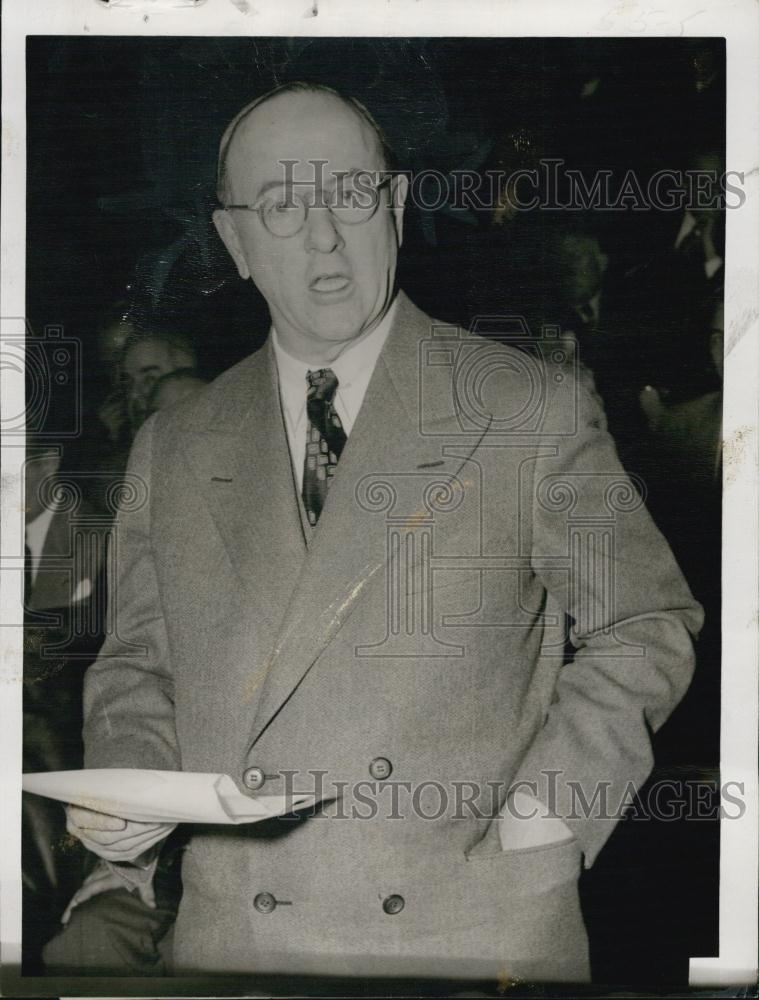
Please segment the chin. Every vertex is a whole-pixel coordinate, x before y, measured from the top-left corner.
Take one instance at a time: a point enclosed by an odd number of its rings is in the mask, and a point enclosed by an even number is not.
[[[332,342],[340,342],[353,339],[361,334],[367,324],[367,319],[359,315],[353,310],[347,310],[335,309],[314,318],[312,328],[314,332],[320,339]]]

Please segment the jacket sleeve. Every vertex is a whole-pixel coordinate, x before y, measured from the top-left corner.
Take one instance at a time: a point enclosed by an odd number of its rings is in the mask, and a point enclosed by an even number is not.
[[[658,730],[687,690],[694,667],[693,639],[703,623],[703,611],[692,596],[668,546],[644,507],[642,483],[637,488],[621,467],[597,402],[578,384],[570,404],[567,394],[549,404],[548,427],[575,429],[567,435],[550,434],[540,442],[535,462],[528,543],[532,565],[551,599],[569,616],[573,659],[561,667],[542,726],[516,773],[514,787],[528,788],[568,825],[583,850],[586,867],[590,867],[612,830],[624,804],[647,777],[654,765],[649,732]]]
[[[155,417],[138,432],[130,457],[122,500],[112,528],[109,547],[109,609],[106,638],[97,658],[85,677],[84,718],[85,766],[103,768],[128,767],[171,770],[182,769],[174,721],[173,675],[151,544],[151,462]]]

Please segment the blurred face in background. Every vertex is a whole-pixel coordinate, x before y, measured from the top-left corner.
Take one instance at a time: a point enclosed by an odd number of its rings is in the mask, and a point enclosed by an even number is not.
[[[119,362],[127,338],[134,333],[134,328],[130,320],[122,319],[107,325],[99,330],[97,339],[99,360],[104,365],[108,372],[108,378],[113,390],[118,388],[120,375]]]
[[[351,107],[333,95],[316,92],[296,92],[275,96],[252,111],[239,125],[228,151],[226,205],[253,205],[267,195],[281,200],[300,193],[310,205],[302,229],[287,237],[272,235],[258,211],[233,209],[216,211],[213,220],[242,277],[251,277],[267,301],[274,326],[286,351],[306,361],[337,357],[344,347],[376,327],[392,301],[398,249],[401,243],[405,177],[398,177],[378,191],[378,208],[368,220],[351,226],[336,218],[328,207],[342,176],[358,171],[380,174],[385,168],[381,145],[372,127]],[[282,160],[296,160],[291,175],[294,184],[286,187]],[[320,170],[312,163],[326,161]]]
[[[600,292],[607,261],[596,239],[587,235],[566,240],[564,248],[567,264],[568,288],[569,299],[572,305],[576,307],[590,300]]]
[[[595,237],[584,234],[567,234],[559,241],[555,253],[555,279],[559,288],[569,321],[573,324],[574,332],[594,332],[599,323],[604,274],[607,268],[608,260]]]
[[[124,381],[130,417],[140,423],[148,411],[148,401],[150,394],[159,378],[181,368],[190,368],[195,366],[195,357],[188,351],[158,339],[146,338],[131,345],[124,355],[121,366],[122,377]]]

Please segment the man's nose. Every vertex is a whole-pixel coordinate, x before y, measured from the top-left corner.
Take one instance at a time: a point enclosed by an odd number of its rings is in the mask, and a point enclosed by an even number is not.
[[[156,378],[152,376],[146,376],[136,381],[134,388],[134,395],[142,399],[146,399],[156,382]]]
[[[333,215],[328,207],[312,207],[309,211],[305,226],[306,232],[305,245],[307,250],[316,250],[323,253],[329,253],[341,248],[344,244],[343,238],[338,228]]]

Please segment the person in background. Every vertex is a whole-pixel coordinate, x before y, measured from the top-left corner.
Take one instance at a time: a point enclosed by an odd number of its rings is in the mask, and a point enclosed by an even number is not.
[[[23,595],[24,617],[23,758],[25,772],[82,768],[82,690],[84,670],[97,654],[105,631],[106,604],[104,562],[110,517],[89,502],[84,487],[87,477],[73,447],[42,433],[28,436],[25,469],[25,547]],[[22,875],[24,888],[25,968],[38,962],[40,949],[51,933],[68,898],[80,879],[86,857],[67,840],[64,812],[49,800],[24,794],[22,805]]]
[[[105,373],[105,381],[101,388],[105,393],[97,408],[97,416],[111,445],[117,448],[130,444],[131,439],[126,402],[121,381],[120,363],[127,338],[134,336],[138,329],[130,314],[128,301],[119,301],[110,308],[98,327],[96,337],[97,357],[101,372]]]
[[[153,386],[148,396],[147,407],[149,414],[178,403],[201,390],[208,383],[192,368],[182,368],[161,376]]]
[[[707,334],[709,356],[719,383],[718,387],[691,400],[668,407],[659,395],[649,397],[646,402],[646,413],[651,430],[657,439],[659,448],[668,450],[686,475],[691,477],[694,484],[702,487],[718,483],[721,473],[722,432],[722,382],[724,370],[724,303],[720,300],[713,309]]]
[[[608,259],[594,233],[578,226],[555,225],[548,233],[541,263],[541,306],[537,326],[558,326],[564,347],[576,359],[578,375],[582,383],[598,400],[602,418],[606,427],[605,401],[602,389],[607,366],[605,352],[609,347],[607,339],[599,333],[604,291],[604,278],[608,265]]]
[[[715,588],[719,591],[720,534],[704,528],[711,524],[719,524],[722,482],[722,428],[724,324],[724,306],[720,292],[716,304],[711,304],[708,327],[702,337],[708,344],[708,351],[716,383],[715,388],[692,399],[669,406],[654,386],[649,386],[640,396],[649,427],[651,506],[680,561],[693,590],[702,602],[713,604],[709,599]]]
[[[604,276],[608,267],[608,257],[603,251],[597,237],[592,232],[579,229],[558,230],[552,243],[549,259],[560,309],[561,324],[564,330],[575,334],[581,343],[589,344],[600,323],[602,307]]]
[[[63,444],[46,439],[36,440],[32,438],[28,442],[25,469],[25,534],[26,556],[24,602],[30,612],[74,607],[93,596],[105,556],[105,538],[110,524],[100,512],[93,509],[83,494],[82,485],[87,476],[82,464],[69,458]],[[97,530],[91,535],[76,532],[77,521]],[[79,551],[86,545],[87,552]]]
[[[648,358],[649,381],[664,395],[669,406],[703,395],[711,387],[712,377],[703,343],[704,303],[717,299],[724,284],[725,209],[718,204],[724,167],[723,156],[700,143],[691,153],[686,164],[691,177],[701,179],[704,192],[700,199],[688,200],[681,210],[640,213],[636,226],[627,230],[638,261],[625,272],[619,283],[633,336],[642,357]]]
[[[82,686],[84,670],[96,655],[105,631],[105,546],[111,518],[90,501],[93,457],[86,440],[77,457],[62,462],[63,446],[45,440],[29,442],[26,468],[26,517],[25,601],[27,612],[24,675],[24,771],[72,770],[83,767],[82,728]],[[178,860],[179,836],[163,852],[157,877],[146,893],[130,893],[103,863],[66,836],[64,812],[57,803],[37,796],[23,795],[23,875],[25,890],[24,919],[29,971],[35,971],[42,960],[47,974],[70,975],[84,967],[114,974],[161,975],[165,967],[160,943],[173,924],[181,889]],[[44,647],[65,637],[75,615],[79,623],[75,655],[69,660],[55,651],[45,656]],[[39,612],[62,617],[59,627],[51,627]],[[71,954],[78,956],[75,968],[69,965]]]
[[[113,976],[163,976],[170,967],[173,926],[182,892],[180,865],[185,835],[178,829],[168,840],[161,854],[154,878],[149,886],[129,889],[103,860],[89,854],[84,877],[66,905],[54,936],[46,943],[42,951],[45,973],[49,975],[68,976],[82,974]]]
[[[135,332],[126,339],[122,353],[120,366],[132,434],[135,434],[149,414],[148,397],[159,378],[181,369],[196,369],[197,355],[190,338],[176,331],[151,331]]]
[[[719,883],[719,841],[722,561],[722,440],[723,306],[721,288],[703,310],[699,335],[693,335],[693,353],[701,358],[707,391],[670,405],[666,396],[651,384],[640,394],[649,427],[642,428],[639,469],[647,488],[647,503],[658,526],[670,543],[690,588],[704,609],[704,624],[696,644],[696,667],[690,688],[654,741],[657,766],[651,781],[682,787],[698,787],[700,818],[694,823],[687,813],[652,822],[642,839],[639,835],[641,825],[633,822],[617,845],[616,859],[624,857],[625,847],[638,839],[641,864],[639,875],[631,885],[620,912],[618,899],[607,901],[611,911],[622,914],[622,927],[613,915],[607,925],[624,942],[619,960],[634,965],[636,954],[653,952],[659,942],[669,942],[669,956],[656,959],[665,973],[669,962],[684,961],[683,954],[704,953],[715,932],[702,905],[703,897],[717,899]],[[662,903],[652,914],[641,940],[635,942],[627,913],[641,912],[654,891],[662,893]],[[680,916],[685,912],[693,914],[684,927]]]

